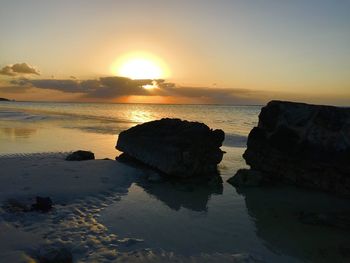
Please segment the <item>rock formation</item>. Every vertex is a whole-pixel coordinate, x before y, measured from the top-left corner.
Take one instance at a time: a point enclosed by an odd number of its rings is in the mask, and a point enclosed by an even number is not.
[[[288,182],[297,185],[324,190],[342,195],[350,195],[350,108],[345,108],[330,106],[311,105],[302,103],[271,101],[260,112],[258,126],[252,129],[248,137],[247,148],[243,156],[247,163],[252,169],[261,171],[265,179]]]
[[[128,156],[152,167],[167,175],[178,177],[207,176],[217,175],[217,165],[222,160],[223,152],[220,148],[225,136],[223,130],[213,130],[204,124],[196,122],[183,121],[179,119],[169,119],[167,118],[138,125],[120,133],[117,143],[116,148]]]

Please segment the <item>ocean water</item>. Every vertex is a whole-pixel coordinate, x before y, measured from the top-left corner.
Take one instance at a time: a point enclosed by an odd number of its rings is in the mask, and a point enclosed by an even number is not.
[[[303,225],[297,218],[302,211],[315,212],[337,212],[349,209],[348,201],[318,192],[284,186],[246,189],[237,189],[226,182],[240,168],[247,167],[242,157],[245,148],[247,136],[252,127],[256,126],[261,106],[180,105],[57,103],[0,102],[0,155],[24,153],[68,151],[80,149],[92,150],[98,158],[113,158],[119,154],[114,148],[119,132],[140,123],[165,117],[172,117],[203,122],[215,129],[223,129],[227,135],[222,149],[227,152],[219,166],[223,183],[222,187],[216,188],[201,186],[185,186],[167,182],[154,184],[141,180],[130,185],[126,195],[119,201],[104,209],[99,218],[99,222],[107,227],[109,231],[121,237],[143,239],[138,249],[149,248],[169,252],[189,258],[201,255],[230,254],[249,254],[254,258],[254,262],[350,262],[350,233],[346,230],[324,226]]]
[[[139,104],[113,104],[79,103],[13,102],[0,102],[0,154],[63,151],[76,150],[82,148],[94,151],[98,158],[108,157],[113,158],[118,154],[114,148],[119,132],[138,124],[157,119],[169,117],[204,122],[210,127],[216,129],[222,129],[226,132],[225,147],[245,147],[247,135],[253,126],[257,124],[257,117],[261,106],[230,106],[208,105],[161,105]]]

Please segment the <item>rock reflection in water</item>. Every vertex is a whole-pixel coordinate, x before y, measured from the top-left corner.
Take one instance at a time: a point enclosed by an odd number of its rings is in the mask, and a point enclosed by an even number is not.
[[[220,176],[216,176],[210,182],[190,182],[168,181],[160,183],[150,183],[144,180],[137,183],[137,185],[143,188],[147,193],[161,201],[170,208],[177,211],[181,208],[186,208],[195,211],[207,211],[208,202],[213,194],[217,194],[218,195],[223,193],[223,189],[222,180]]]
[[[222,181],[220,180],[215,183],[210,184],[206,183],[200,184],[191,183],[166,181],[156,182],[149,182],[146,174],[142,172],[136,182],[129,188],[129,192],[122,199],[106,209],[101,213],[100,222],[106,226],[112,232],[123,238],[135,238],[145,240],[140,244],[126,249],[147,248],[160,249],[177,253],[184,255],[192,255],[200,253],[229,252],[234,252],[238,254],[239,250],[232,251],[232,245],[228,243],[222,243],[226,232],[218,223],[217,214],[210,213],[210,207],[211,201],[222,195]]]
[[[274,188],[255,188],[237,189],[237,193],[244,195],[248,212],[255,221],[257,235],[262,239],[268,248],[277,253],[299,258],[303,261],[320,262],[350,262],[350,232],[339,228],[322,225],[307,225],[302,223],[299,216],[304,213],[342,213],[349,210],[348,200],[336,198],[323,193],[315,192],[309,192],[289,187]]]
[[[207,211],[207,205],[212,194],[222,195],[223,191],[223,181],[218,170],[213,175],[212,177],[195,177],[186,179],[165,177],[159,182],[151,182],[146,179],[150,176],[155,175],[159,176],[157,171],[154,170],[141,162],[129,157],[122,153],[121,155],[116,157],[118,161],[140,170],[143,175],[137,183],[137,185],[144,189],[145,192],[161,201],[170,208],[176,211],[183,207],[195,211]]]

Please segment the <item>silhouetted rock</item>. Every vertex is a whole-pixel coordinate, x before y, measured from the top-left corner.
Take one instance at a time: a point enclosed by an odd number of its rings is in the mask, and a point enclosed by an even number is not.
[[[227,182],[237,187],[248,187],[259,186],[261,185],[263,180],[263,176],[261,172],[249,169],[239,169],[235,175],[227,180]]]
[[[52,201],[50,197],[41,197],[37,196],[36,199],[36,203],[32,205],[32,210],[37,211],[43,212],[47,212],[51,210],[52,208]]]
[[[91,160],[95,159],[94,153],[93,153],[89,151],[78,150],[68,155],[66,158],[67,161],[78,161]]]
[[[8,99],[4,98],[0,98],[0,101],[11,101]]]
[[[223,130],[213,130],[204,124],[196,122],[183,121],[179,119],[160,119],[162,120],[153,121],[138,125],[120,133],[117,143],[116,148],[121,151],[126,155],[140,161],[145,164],[157,169],[163,173],[168,175],[177,177],[208,176],[217,175],[217,165],[222,160],[223,154],[220,148],[225,136]]]
[[[263,176],[276,181],[282,181],[301,186],[319,189],[343,195],[350,196],[350,108],[343,108],[331,106],[312,105],[301,103],[271,101],[260,111],[258,127],[253,128],[248,137],[247,148],[243,156],[247,163],[253,169],[263,172]]]

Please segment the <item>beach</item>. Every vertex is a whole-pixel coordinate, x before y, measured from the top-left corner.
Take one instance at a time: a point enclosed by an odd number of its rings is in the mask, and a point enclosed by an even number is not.
[[[242,156],[250,129],[256,125],[261,106],[149,105],[125,105],[69,103],[15,103],[3,102],[0,106],[0,201],[2,205],[0,209],[0,262],[28,262],[48,249],[64,247],[72,253],[75,262],[347,262],[349,258],[349,236],[347,230],[328,226],[306,225],[298,220],[298,215],[303,211],[335,213],[348,209],[347,200],[320,192],[284,186],[239,190],[226,182],[238,169],[247,167]],[[119,132],[135,125],[163,117],[177,117],[201,121],[216,129],[223,129],[227,135],[222,148],[226,153],[219,167],[222,184],[211,185],[150,180],[154,172],[148,168],[129,165],[115,160],[120,153],[114,149]],[[28,206],[34,203],[36,196],[51,197],[54,207],[49,213],[14,211],[7,206],[11,199]],[[77,162],[64,161],[69,152],[81,149],[95,152],[96,160]]]

